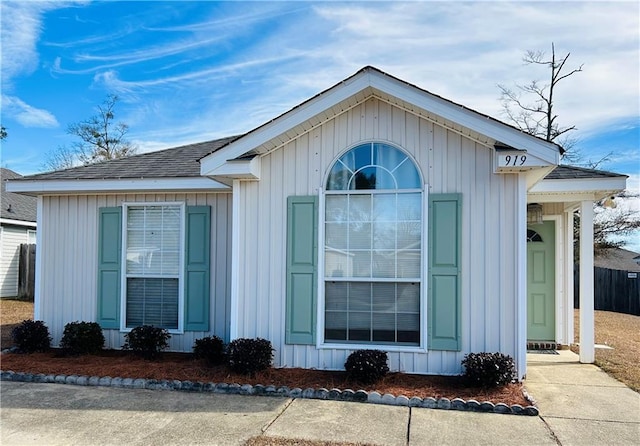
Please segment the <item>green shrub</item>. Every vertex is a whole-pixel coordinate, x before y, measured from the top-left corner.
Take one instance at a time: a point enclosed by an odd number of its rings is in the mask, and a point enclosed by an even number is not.
[[[350,380],[366,384],[372,384],[380,380],[389,372],[388,361],[388,357],[386,352],[378,350],[363,350],[353,351],[348,357],[344,365]]]
[[[469,386],[488,388],[502,386],[506,385],[514,381],[516,377],[514,360],[510,356],[499,353],[491,353],[484,352],[480,353],[470,353],[464,356],[461,365],[465,368],[464,379]]]
[[[167,341],[172,337],[165,328],[164,329],[150,325],[144,325],[133,328],[130,332],[125,335],[125,343],[122,349],[134,351],[133,353],[146,359],[153,359],[159,356],[162,350],[166,349],[169,345]]]
[[[48,328],[42,321],[24,320],[12,330],[12,337],[13,341],[20,352],[25,353],[42,352],[47,351],[50,347],[51,339]]]
[[[94,322],[72,322],[65,325],[63,334],[60,345],[65,355],[75,355],[94,354],[100,352],[104,346],[105,340],[102,330],[99,324]]]
[[[265,370],[271,367],[273,356],[273,350],[271,342],[265,339],[259,338],[253,339],[241,338],[233,341],[229,344],[227,353],[229,366],[235,372],[248,375],[252,375],[259,371]]]
[[[225,352],[224,343],[222,339],[216,336],[211,336],[200,339],[196,339],[193,348],[193,353],[196,358],[205,360],[208,365],[218,365],[224,363],[225,359]]]

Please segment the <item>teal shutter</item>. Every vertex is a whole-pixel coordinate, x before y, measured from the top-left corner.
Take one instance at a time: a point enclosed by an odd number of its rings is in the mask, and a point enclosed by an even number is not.
[[[318,196],[290,196],[287,201],[287,257],[286,280],[286,322],[285,343],[290,344],[314,344],[316,331],[317,287],[317,246]]]
[[[121,258],[122,240],[122,207],[106,207],[99,209],[98,256],[98,310],[97,321],[103,329],[120,329],[120,323]]]
[[[211,212],[209,206],[188,206],[186,220],[185,282],[185,294],[184,329],[190,331],[209,331],[210,295],[210,226]]]
[[[450,350],[457,351],[461,350],[460,281],[461,233],[461,194],[435,194],[429,196],[429,231],[428,276],[428,349],[433,350]]]

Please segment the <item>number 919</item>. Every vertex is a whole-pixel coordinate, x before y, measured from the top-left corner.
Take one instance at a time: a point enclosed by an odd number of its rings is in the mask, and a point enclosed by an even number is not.
[[[518,155],[513,156],[509,155],[505,155],[505,165],[508,166],[521,166],[525,163],[527,158],[526,155],[522,155],[518,156]]]

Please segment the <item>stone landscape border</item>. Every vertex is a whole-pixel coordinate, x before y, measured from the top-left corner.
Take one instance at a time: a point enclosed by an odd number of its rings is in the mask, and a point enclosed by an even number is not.
[[[523,391],[525,399],[533,404],[526,406],[515,404],[510,406],[504,403],[480,402],[473,400],[454,399],[429,397],[425,398],[415,397],[409,398],[403,395],[381,394],[375,391],[368,392],[364,390],[313,388],[301,389],[284,386],[239,384],[235,383],[208,383],[175,380],[135,379],[131,378],[67,375],[37,374],[9,371],[0,371],[0,381],[66,384],[71,385],[160,390],[169,390],[191,392],[264,396],[342,401],[448,410],[535,416],[539,416],[539,411],[527,393]]]

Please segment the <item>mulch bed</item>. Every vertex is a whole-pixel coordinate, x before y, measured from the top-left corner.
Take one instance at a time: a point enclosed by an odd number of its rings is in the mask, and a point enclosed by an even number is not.
[[[160,359],[149,361],[136,357],[129,353],[117,350],[105,350],[99,355],[91,355],[75,357],[63,357],[57,349],[49,352],[29,354],[5,353],[0,356],[0,368],[5,371],[11,370],[16,372],[71,375],[102,376],[129,378],[161,379],[202,382],[274,385],[305,389],[309,388],[344,389],[376,391],[382,394],[404,395],[408,397],[461,398],[465,400],[474,399],[480,402],[488,401],[510,405],[517,404],[524,406],[531,405],[523,396],[521,384],[512,384],[501,388],[486,390],[465,386],[460,377],[429,376],[398,373],[390,373],[382,380],[374,385],[362,385],[348,380],[345,372],[312,370],[296,368],[273,368],[250,377],[233,373],[225,366],[209,367],[189,354],[181,353],[164,353]]]

